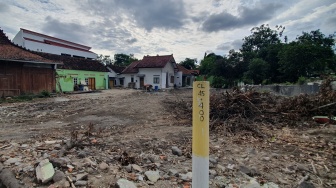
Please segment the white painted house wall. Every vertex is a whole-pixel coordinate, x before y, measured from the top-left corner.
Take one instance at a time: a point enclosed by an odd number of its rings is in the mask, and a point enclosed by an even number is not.
[[[139,75],[145,75],[144,78],[144,85],[149,84],[153,86],[154,89],[156,85],[159,89],[162,89],[167,88],[166,81],[167,78],[168,80],[168,87],[172,87],[174,86],[174,82],[170,83],[171,79],[170,76],[174,76],[174,80],[175,80],[175,76],[174,69],[172,63],[167,63],[165,67],[163,68],[139,68],[139,72],[138,73],[130,74],[122,74],[122,77],[124,77],[124,87],[128,87],[128,83],[131,82],[131,78],[133,75],[134,79],[135,85],[136,88],[140,88],[140,79]],[[157,75],[160,77],[159,83],[158,84],[154,84],[154,76],[158,76]],[[167,77],[166,75],[168,75],[168,79]]]
[[[116,86],[120,86],[120,78],[121,78],[123,77],[119,74],[118,74],[110,68],[109,67],[105,67],[109,70],[108,75],[109,78],[114,78],[114,85]]]
[[[175,77],[174,80],[175,78],[174,82],[175,80],[175,85],[178,87],[182,87],[182,74],[183,76],[182,71],[177,71],[179,72],[175,73]]]
[[[122,74],[122,77],[124,77],[124,83],[123,87],[126,88],[129,86],[127,85],[131,82],[131,78],[133,75],[134,79],[134,83],[136,78],[136,76],[135,78],[136,73],[132,74]],[[137,86],[136,87],[137,89]]]
[[[68,54],[77,56],[81,56],[86,58],[95,59],[97,58],[97,54],[93,53],[93,52],[77,50],[59,46],[43,43],[45,39],[51,41],[67,45],[73,47],[80,48],[84,50],[89,50],[90,48],[91,47],[87,48],[83,46],[74,44],[72,43],[68,43],[57,40],[51,38],[47,38],[39,35],[35,35],[31,33],[27,33],[22,31],[21,29],[13,39],[13,43],[33,51],[45,52],[48,53],[60,55],[63,53],[64,54]],[[34,41],[23,39],[25,38],[23,37],[32,39],[38,41]],[[36,42],[39,41],[41,42]]]

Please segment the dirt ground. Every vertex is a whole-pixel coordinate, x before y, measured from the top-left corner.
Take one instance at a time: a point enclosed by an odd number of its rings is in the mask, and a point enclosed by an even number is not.
[[[65,160],[66,164],[54,168],[61,171],[77,184],[76,175],[86,173],[85,184],[81,187],[113,187],[119,179],[124,178],[134,183],[138,187],[188,187],[191,181],[191,177],[186,177],[191,170],[191,136],[192,132],[191,117],[186,119],[179,119],[171,112],[166,109],[164,104],[181,99],[192,99],[192,89],[174,90],[169,90],[158,92],[145,92],[136,90],[120,89],[113,89],[95,93],[65,95],[19,103],[0,103],[0,160],[5,168],[11,169],[23,187],[68,187],[70,183],[59,184],[54,179],[45,184],[38,182],[35,175],[35,168],[40,161],[46,158],[52,161],[59,159]],[[306,128],[304,123],[301,128],[284,128],[264,127],[264,131],[269,132],[271,137],[262,139],[251,136],[245,132],[237,135],[225,136],[210,132],[210,187],[250,187],[255,181],[262,187],[336,187],[336,125],[310,126]],[[144,173],[151,170],[159,171],[160,178],[156,181],[150,181]],[[181,156],[172,153],[172,146],[176,146],[183,152]],[[63,149],[69,140],[77,145]],[[10,158],[19,159],[14,163],[7,163]],[[92,165],[86,165],[85,160],[93,161]],[[102,168],[101,163],[107,164],[109,168]],[[75,167],[70,171],[68,165]],[[141,170],[131,165],[138,165]]]

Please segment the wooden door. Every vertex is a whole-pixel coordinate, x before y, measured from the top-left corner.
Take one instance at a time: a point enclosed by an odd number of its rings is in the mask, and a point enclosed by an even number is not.
[[[140,88],[144,88],[144,77],[140,77]]]
[[[89,90],[95,90],[96,89],[95,86],[95,78],[88,78],[88,86]]]
[[[109,85],[110,89],[114,88],[114,80],[109,80]]]

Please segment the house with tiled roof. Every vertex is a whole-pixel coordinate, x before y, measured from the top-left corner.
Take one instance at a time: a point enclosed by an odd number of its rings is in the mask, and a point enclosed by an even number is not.
[[[192,84],[195,79],[198,74],[199,76],[199,70],[191,70],[187,69],[181,65],[177,64],[178,70],[176,82],[175,81],[176,86],[181,87],[192,86]]]
[[[108,88],[108,71],[105,66],[105,65],[101,63],[97,60],[88,59],[76,57],[72,57],[65,55],[58,55],[47,53],[37,52],[33,52],[47,59],[58,61],[62,61],[63,63],[62,65],[58,65],[56,69],[56,74],[57,91],[66,92],[70,92],[78,90],[100,90]]]
[[[58,60],[53,60],[47,59],[31,52],[23,48],[12,43],[4,33],[3,30],[0,30],[0,96],[13,96],[23,94],[37,94],[43,91],[53,92],[56,88],[55,79],[55,69],[57,64],[62,64],[62,62]]]
[[[122,75],[124,79],[123,84],[124,82],[124,87],[137,88],[144,88],[145,85],[151,85],[157,89],[162,89],[172,87],[174,87],[175,83],[175,75],[178,70],[177,65],[173,56],[173,55],[152,56],[144,56],[142,60],[133,62],[127,67],[123,70]]]
[[[123,82],[124,79],[121,74],[122,72],[126,67],[118,66],[111,64],[107,64],[106,67],[107,68],[109,72],[108,71],[109,83],[109,87],[110,89],[116,87],[123,87],[124,83]]]
[[[65,55],[75,57],[79,57],[89,59],[97,59],[97,54],[91,51],[90,52],[91,47],[73,42],[58,38],[47,35],[26,29],[20,28],[20,30],[13,39],[13,43],[23,47],[32,51],[48,53],[59,55]]]

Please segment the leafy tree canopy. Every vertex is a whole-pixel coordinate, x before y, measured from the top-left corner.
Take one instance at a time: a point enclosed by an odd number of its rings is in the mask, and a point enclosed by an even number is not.
[[[137,61],[139,60],[133,56],[135,55],[133,54],[129,54],[129,55],[121,53],[119,54],[115,54],[114,57],[114,65],[121,66],[127,66],[131,64],[132,62]]]
[[[103,64],[105,65],[108,64],[112,64],[113,62],[109,55],[105,55],[102,54],[98,55],[97,60]]]
[[[180,62],[179,64],[181,65],[187,69],[191,70],[192,69],[196,69],[197,65],[196,66],[197,59],[186,58],[186,59]]]

